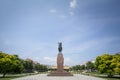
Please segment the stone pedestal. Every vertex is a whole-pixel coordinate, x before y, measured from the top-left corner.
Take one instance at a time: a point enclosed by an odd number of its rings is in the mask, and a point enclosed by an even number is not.
[[[48,76],[72,76],[74,75],[70,73],[65,71],[61,72],[57,71],[54,71],[47,75]]]
[[[46,76],[73,76],[71,73],[64,71],[63,67],[64,65],[63,66],[64,62],[64,58],[62,53],[60,52],[59,51],[57,58],[57,70],[55,71],[53,71],[49,74]]]

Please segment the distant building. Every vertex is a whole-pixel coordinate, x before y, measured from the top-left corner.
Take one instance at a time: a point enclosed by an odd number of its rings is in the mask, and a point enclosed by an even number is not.
[[[51,65],[50,70],[54,71],[52,70],[57,70],[57,66],[52,66]],[[64,66],[63,69],[67,71],[69,71],[70,67],[68,66]]]

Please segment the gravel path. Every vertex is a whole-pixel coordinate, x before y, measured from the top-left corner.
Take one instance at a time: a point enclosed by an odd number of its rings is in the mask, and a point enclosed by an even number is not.
[[[45,74],[37,74],[39,75],[34,75],[20,78],[12,79],[15,80],[104,80],[106,79],[99,78],[88,76],[78,74],[74,74],[74,76],[72,77],[53,77],[49,76],[49,77]]]

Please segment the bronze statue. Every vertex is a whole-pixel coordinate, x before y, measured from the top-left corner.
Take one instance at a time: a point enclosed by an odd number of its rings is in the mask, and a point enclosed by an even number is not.
[[[58,42],[58,51],[61,52],[62,52],[62,42]]]

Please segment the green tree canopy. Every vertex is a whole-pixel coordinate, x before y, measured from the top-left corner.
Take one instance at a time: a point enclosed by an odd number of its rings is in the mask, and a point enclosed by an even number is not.
[[[24,69],[25,67],[25,72],[33,72],[34,65],[33,60],[29,59],[27,59],[23,61]]]
[[[97,57],[95,62],[95,66],[98,70],[100,73],[107,73],[109,78],[110,77],[111,77],[115,74],[120,74],[120,55],[118,54],[112,55],[108,54],[104,54],[102,55]]]
[[[120,54],[116,54],[114,55],[113,56],[112,65],[114,68],[114,70],[115,74],[119,74],[120,76]]]
[[[90,61],[89,60],[86,64],[86,69],[90,71],[90,72],[94,70],[95,69],[94,65],[95,64]]]
[[[72,67],[72,70],[84,70],[85,69],[85,65],[76,65]]]
[[[94,63],[93,63],[90,61],[89,60],[86,64],[86,68],[89,69],[93,69],[94,67]]]
[[[23,70],[23,66],[16,56],[3,53],[4,52],[0,52],[0,73],[4,74],[3,75],[4,78],[6,74],[12,72],[21,72]]]

